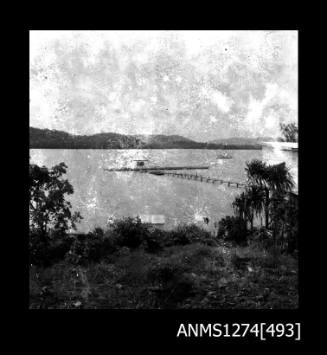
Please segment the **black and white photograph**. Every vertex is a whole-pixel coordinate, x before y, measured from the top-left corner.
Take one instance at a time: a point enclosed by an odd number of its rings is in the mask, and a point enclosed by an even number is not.
[[[299,308],[298,173],[298,30],[29,30],[29,309],[247,310],[295,310]]]

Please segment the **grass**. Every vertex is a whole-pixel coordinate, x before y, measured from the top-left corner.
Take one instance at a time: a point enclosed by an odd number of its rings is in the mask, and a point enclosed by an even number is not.
[[[68,309],[72,308],[111,309],[239,309],[290,309],[298,307],[298,265],[295,256],[281,254],[275,250],[268,251],[254,245],[244,247],[220,245],[210,246],[197,243],[169,246],[156,253],[149,253],[141,247],[134,250],[124,247],[103,261],[76,266],[64,260],[47,267],[30,266],[30,308],[45,308]]]

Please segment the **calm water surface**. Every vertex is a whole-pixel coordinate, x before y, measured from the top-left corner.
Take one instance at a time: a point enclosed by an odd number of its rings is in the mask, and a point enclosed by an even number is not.
[[[262,159],[262,150],[228,150],[227,152],[233,155],[233,159],[217,159],[217,155],[223,152],[218,150],[84,150],[30,149],[31,162],[49,167],[64,161],[68,167],[67,176],[74,188],[74,194],[69,197],[74,210],[80,211],[84,218],[78,226],[79,231],[86,232],[97,226],[105,227],[109,217],[134,216],[144,214],[157,214],[164,215],[166,219],[166,228],[170,228],[180,223],[201,222],[204,215],[210,218],[209,229],[213,229],[213,224],[224,216],[233,213],[231,204],[234,198],[241,190],[226,185],[210,184],[201,182],[134,172],[107,172],[104,168],[134,167],[133,159],[149,159],[149,165],[169,166],[194,165],[210,165],[209,170],[188,170],[188,172],[196,172],[201,175],[243,182],[245,181],[245,162],[254,159]]]

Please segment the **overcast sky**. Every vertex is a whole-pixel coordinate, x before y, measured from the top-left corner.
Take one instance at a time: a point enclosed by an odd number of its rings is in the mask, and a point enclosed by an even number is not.
[[[264,136],[279,136],[279,122],[297,122],[297,31],[30,31],[30,126],[61,130],[77,134],[90,134],[102,132],[115,132],[125,134],[176,134],[200,141],[239,136],[251,137]]]

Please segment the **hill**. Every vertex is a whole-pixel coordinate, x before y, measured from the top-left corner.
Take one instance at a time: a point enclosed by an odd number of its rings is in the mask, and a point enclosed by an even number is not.
[[[184,148],[200,148],[206,144],[196,142],[178,135],[173,135],[169,136],[163,135],[124,135],[116,133],[100,133],[92,135],[74,135],[63,131],[35,128],[30,126],[30,148],[33,149],[161,149]]]
[[[214,144],[233,145],[247,145],[262,146],[262,142],[266,141],[270,141],[275,140],[271,137],[258,137],[254,138],[240,137],[232,137],[223,139],[217,139],[209,142]]]
[[[199,142],[177,135],[125,135],[111,132],[107,133],[101,133],[90,135],[74,135],[63,131],[35,128],[30,126],[30,148],[33,149],[262,149],[258,139],[238,138],[222,139],[209,142]]]
[[[133,136],[128,136],[115,133],[102,133],[91,135],[73,135],[63,131],[36,128],[30,127],[30,149],[42,149],[46,148],[51,149],[113,149],[136,148],[141,147],[143,143]]]

